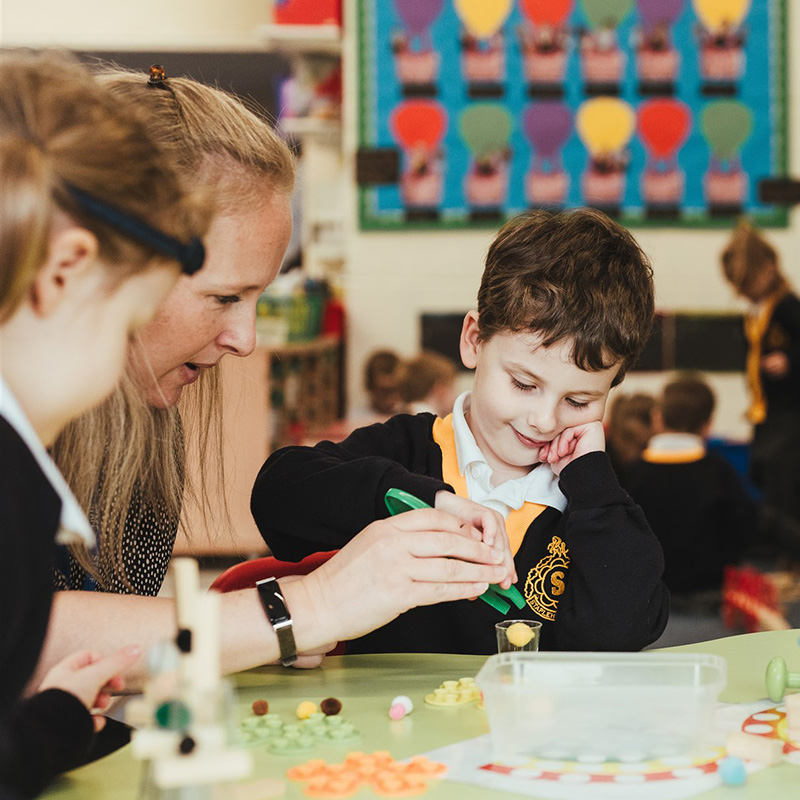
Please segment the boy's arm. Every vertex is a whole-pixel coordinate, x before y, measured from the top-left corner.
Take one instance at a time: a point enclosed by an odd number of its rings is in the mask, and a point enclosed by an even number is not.
[[[389,516],[384,501],[385,491],[392,487],[406,490],[434,507],[436,491],[453,489],[439,479],[427,476],[439,458],[438,474],[441,475],[441,454],[431,435],[434,415],[399,415],[382,424],[371,425],[357,430],[339,444],[324,441],[313,447],[287,447],[272,454],[260,470],[251,497],[251,510],[264,540],[277,558],[294,561],[316,552],[340,548],[370,523]]]
[[[555,625],[556,644],[559,650],[631,651],[639,650],[656,640],[666,626],[669,605],[668,592],[661,579],[664,568],[663,553],[640,508],[621,487],[605,452],[591,452],[572,461],[560,473],[560,486],[568,501],[564,524],[564,539],[568,549],[570,564],[566,591],[559,604]]]

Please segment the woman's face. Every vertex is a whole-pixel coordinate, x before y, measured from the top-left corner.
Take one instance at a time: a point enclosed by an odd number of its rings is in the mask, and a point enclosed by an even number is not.
[[[192,277],[182,276],[151,321],[142,329],[140,337],[146,359],[137,347],[132,356],[132,366],[136,380],[143,388],[149,404],[161,408],[173,407],[179,401],[183,387],[197,380],[203,370],[215,365],[228,353],[244,357],[252,352],[256,343],[255,329],[256,305],[259,295],[278,273],[291,231],[291,215],[288,197],[270,196],[260,205],[222,214],[215,218],[205,240],[207,257],[203,268]]]

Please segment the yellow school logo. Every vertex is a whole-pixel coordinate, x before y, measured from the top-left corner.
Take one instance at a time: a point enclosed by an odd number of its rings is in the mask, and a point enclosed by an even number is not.
[[[566,587],[566,578],[569,567],[568,549],[563,541],[558,537],[553,537],[547,548],[549,555],[540,560],[538,564],[529,571],[525,584],[524,591],[525,599],[532,610],[545,620],[554,621],[557,609],[558,599],[564,592]]]

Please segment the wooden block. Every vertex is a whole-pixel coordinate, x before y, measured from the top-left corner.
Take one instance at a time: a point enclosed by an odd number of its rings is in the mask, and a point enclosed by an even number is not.
[[[776,764],[781,760],[784,741],[777,739],[772,739],[757,735],[749,734],[739,731],[729,733],[726,742],[726,748],[729,756],[734,756],[768,765]]]

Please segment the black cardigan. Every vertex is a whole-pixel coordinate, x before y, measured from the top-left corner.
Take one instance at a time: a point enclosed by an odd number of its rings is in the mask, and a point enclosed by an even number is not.
[[[0,587],[0,796],[31,797],[41,791],[55,774],[85,759],[94,737],[92,716],[76,696],[57,689],[45,691],[23,701],[19,699],[36,666],[46,632],[53,592],[52,581],[55,537],[59,524],[61,501],[24,442],[6,419],[0,415],[0,562],[5,567]]]

